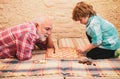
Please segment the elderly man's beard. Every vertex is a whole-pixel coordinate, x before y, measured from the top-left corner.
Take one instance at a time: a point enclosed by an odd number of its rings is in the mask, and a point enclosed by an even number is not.
[[[41,34],[39,36],[40,38],[39,39],[44,42],[45,40],[46,42],[46,40],[48,36],[49,35]]]

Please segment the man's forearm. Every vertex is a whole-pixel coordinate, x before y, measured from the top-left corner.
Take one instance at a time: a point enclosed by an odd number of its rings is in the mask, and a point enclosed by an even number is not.
[[[51,36],[50,35],[47,39],[47,47],[50,48],[54,48],[54,44]]]

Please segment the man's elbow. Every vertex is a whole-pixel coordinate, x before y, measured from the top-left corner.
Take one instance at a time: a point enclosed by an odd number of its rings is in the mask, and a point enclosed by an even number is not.
[[[19,61],[23,61],[28,60],[32,58],[32,56],[28,57],[24,57],[18,58]]]

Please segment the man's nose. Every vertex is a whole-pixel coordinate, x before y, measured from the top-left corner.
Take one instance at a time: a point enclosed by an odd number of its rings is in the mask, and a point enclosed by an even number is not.
[[[48,31],[48,35],[50,35],[52,32],[53,31]]]

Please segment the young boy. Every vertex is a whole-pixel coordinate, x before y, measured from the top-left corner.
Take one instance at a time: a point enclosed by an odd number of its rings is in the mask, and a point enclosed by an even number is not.
[[[75,7],[74,7],[72,16],[73,20],[78,21],[80,21],[80,23],[86,25],[86,34],[90,42],[90,44],[84,47],[78,47],[77,50],[79,53],[83,53],[87,52],[86,55],[88,57],[94,59],[99,59],[110,58],[114,57],[115,52],[120,46],[120,41],[118,33],[113,24],[111,23],[99,16],[97,16],[95,10],[94,11],[92,5],[90,5],[84,2],[78,2]]]

